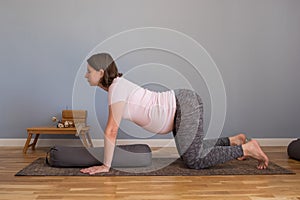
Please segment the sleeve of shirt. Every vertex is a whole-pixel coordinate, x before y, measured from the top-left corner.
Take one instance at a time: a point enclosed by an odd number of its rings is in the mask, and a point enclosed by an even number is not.
[[[115,103],[122,102],[126,102],[127,99],[129,95],[129,89],[131,89],[126,86],[126,80],[125,82],[123,78],[117,78],[117,80],[113,82],[109,88],[108,93],[108,101],[109,105],[111,105]]]

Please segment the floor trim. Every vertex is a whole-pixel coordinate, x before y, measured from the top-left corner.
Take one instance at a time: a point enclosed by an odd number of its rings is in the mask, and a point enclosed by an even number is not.
[[[116,142],[119,144],[136,144],[138,143],[147,144],[152,147],[175,147],[175,143],[173,139],[155,139],[137,140],[121,139]],[[55,145],[74,146],[79,146],[82,144],[80,139],[39,139],[37,145],[43,147],[47,147]],[[297,139],[295,138],[252,138],[257,140],[261,145],[262,146],[288,146],[288,145],[291,141]],[[26,139],[0,139],[0,146],[2,147],[9,146],[7,147],[14,146],[24,146]],[[93,144],[96,146],[103,146],[104,143],[102,138],[97,140],[93,140]]]

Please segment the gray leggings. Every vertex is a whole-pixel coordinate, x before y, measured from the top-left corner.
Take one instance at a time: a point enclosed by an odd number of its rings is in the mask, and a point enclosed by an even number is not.
[[[230,142],[228,137],[224,138],[214,139],[204,139],[203,124],[203,104],[201,99],[199,95],[193,91],[185,89],[179,89],[175,90],[176,104],[176,112],[174,122],[174,126],[173,133],[175,140],[176,146],[179,154],[187,167],[195,169],[201,169],[210,167],[243,156],[243,151],[241,146],[230,146]]]

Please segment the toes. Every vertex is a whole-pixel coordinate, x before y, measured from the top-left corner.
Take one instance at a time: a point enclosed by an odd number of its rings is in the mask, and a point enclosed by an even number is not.
[[[261,169],[262,165],[262,163],[263,162],[259,161],[257,167],[259,169]]]
[[[260,170],[267,169],[268,163],[264,162],[265,161],[260,161],[257,166],[258,169]]]

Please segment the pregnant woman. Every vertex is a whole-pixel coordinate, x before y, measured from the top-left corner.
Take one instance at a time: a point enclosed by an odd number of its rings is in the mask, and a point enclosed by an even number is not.
[[[123,78],[111,56],[105,52],[91,56],[87,61],[87,72],[85,77],[91,86],[97,86],[108,92],[108,98],[109,112],[107,124],[105,129],[104,148],[104,158],[103,165],[99,166],[95,166],[81,170],[82,173],[92,174],[109,171],[111,166],[119,126],[122,119],[126,119],[131,121],[149,131],[159,134],[165,134],[172,131],[178,152],[186,166],[193,169],[201,169],[206,168],[235,159],[251,157],[258,161],[257,169],[266,169],[268,165],[268,158],[262,150],[256,140],[252,140],[246,143],[246,137],[243,133],[234,136],[215,139],[205,139],[203,129],[203,104],[199,95],[193,91],[185,89],[170,90],[165,92],[156,92],[145,89],[128,80]]]

